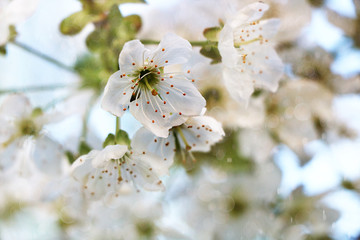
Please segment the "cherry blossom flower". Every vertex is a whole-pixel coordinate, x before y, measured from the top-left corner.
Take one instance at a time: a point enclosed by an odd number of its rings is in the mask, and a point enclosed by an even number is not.
[[[40,109],[32,107],[29,101],[24,95],[18,94],[7,96],[0,107],[0,171],[14,173],[25,176],[38,171],[53,176],[61,174],[65,163],[63,151],[60,145],[52,140],[42,132],[43,126],[51,121],[52,115],[43,113]]]
[[[189,42],[171,33],[164,37],[157,48],[151,51],[145,48],[143,44],[137,40],[130,41],[125,44],[119,58],[119,62],[120,70],[111,76],[106,87],[102,101],[102,107],[106,110],[117,116],[121,117],[125,111],[129,110],[136,119],[156,135],[162,137],[167,137],[169,129],[173,126],[179,125],[186,121],[187,117],[200,115],[206,103],[204,99],[192,83],[191,79],[186,78],[185,74],[179,73],[168,73],[165,71],[167,66],[184,63],[190,58],[190,54],[192,50]]]
[[[146,149],[150,152],[155,153],[161,156],[162,160],[169,168],[172,164],[176,150],[176,142],[180,143],[180,150],[183,154],[183,149],[190,153],[194,151],[206,152],[210,151],[211,146],[222,139],[225,134],[220,123],[213,118],[208,116],[199,116],[190,118],[183,124],[172,128],[169,132],[168,138],[164,138],[158,137],[146,129],[144,128],[139,129],[132,140],[133,144],[142,149]]]
[[[267,9],[269,5],[260,2],[249,5],[242,9],[234,16],[228,19],[219,36],[219,50],[222,57],[223,67],[223,77],[225,85],[232,97],[237,100],[247,102],[256,87],[267,89],[271,91],[276,91],[278,86],[278,82],[283,73],[283,64],[269,41],[276,32],[280,22],[278,19],[259,20]]]
[[[9,26],[22,22],[26,19],[32,15],[36,8],[39,0],[0,0],[0,46],[5,44],[9,37],[10,32],[9,30]]]
[[[129,150],[126,145],[110,145],[101,150],[92,150],[89,154],[81,156],[74,162],[71,169],[72,175],[74,178],[83,183],[84,192],[89,198],[98,199],[108,194],[118,197],[123,183],[128,183],[132,182],[135,188],[141,187],[146,190],[153,191],[159,191],[164,189],[163,183],[158,177],[152,167],[151,162],[155,161],[159,162],[156,156],[145,152],[139,152],[135,150]]]

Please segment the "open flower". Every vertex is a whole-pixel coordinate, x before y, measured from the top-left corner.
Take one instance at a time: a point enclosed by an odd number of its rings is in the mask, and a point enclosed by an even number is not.
[[[105,196],[107,194],[114,194],[115,197],[118,197],[124,182],[128,183],[132,182],[135,188],[141,187],[146,190],[153,191],[157,191],[165,189],[162,183],[157,176],[152,167],[150,162],[155,161],[159,162],[153,154],[144,152],[138,152],[135,150],[129,150],[126,145],[109,145],[100,151],[96,150],[92,150],[89,154],[81,156],[73,163],[71,172],[74,178],[83,183],[84,192],[89,198],[98,199]]]
[[[120,70],[113,74],[110,78],[106,87],[102,101],[102,107],[113,114],[120,117],[129,109],[133,116],[148,129],[158,136],[167,138],[169,129],[173,126],[179,125],[186,121],[187,117],[200,115],[206,103],[204,99],[190,80],[183,73],[166,73],[166,66],[185,63],[190,57],[191,49],[190,43],[174,34],[167,34],[162,40],[157,48],[151,51],[145,48],[143,44],[138,40],[134,40],[126,43],[119,57],[119,62]]]
[[[158,137],[146,129],[144,128],[139,129],[135,135],[132,141],[133,144],[142,149],[147,149],[150,153],[155,153],[161,156],[161,160],[169,167],[172,165],[175,153],[178,150],[184,154],[184,150],[189,153],[195,151],[206,152],[210,151],[211,146],[222,139],[225,134],[220,123],[213,118],[208,116],[199,116],[190,118],[182,125],[174,127],[171,129],[167,138]],[[179,145],[180,149],[177,149],[177,142]]]
[[[269,41],[277,31],[280,21],[277,19],[259,20],[268,8],[268,5],[258,2],[249,5],[241,10],[232,18],[228,19],[219,36],[219,50],[222,57],[223,67],[223,76],[224,82],[230,94],[235,100],[247,102],[253,92],[255,87],[265,88],[271,91],[276,91],[278,86],[278,82],[283,73],[283,64]]]
[[[29,175],[39,170],[43,173],[53,176],[61,174],[65,156],[61,146],[45,135],[42,131],[43,126],[54,119],[52,114],[44,114],[41,109],[32,107],[28,99],[24,95],[18,94],[14,94],[6,97],[0,106],[0,172],[15,172],[19,175]],[[55,116],[60,120],[59,113],[56,113]]]

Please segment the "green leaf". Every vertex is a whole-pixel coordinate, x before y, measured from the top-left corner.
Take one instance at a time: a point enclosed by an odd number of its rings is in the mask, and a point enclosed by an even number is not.
[[[79,155],[84,155],[89,153],[92,149],[85,141],[81,141],[79,145]]]
[[[75,162],[76,159],[74,155],[71,151],[66,151],[65,154],[68,159],[68,160],[71,165],[74,161]]]
[[[97,18],[97,16],[94,16],[89,14],[85,11],[81,11],[73,14],[63,20],[60,25],[60,31],[65,35],[74,35],[78,33],[90,22]]]
[[[131,26],[135,32],[137,32],[141,29],[142,23],[141,17],[138,15],[130,15],[126,17],[125,16],[124,21],[126,21],[129,26]]]
[[[6,49],[5,44],[4,46],[0,46],[0,55],[6,55]]]
[[[222,59],[219,51],[216,45],[208,44],[210,45],[205,46],[200,49],[200,53],[204,56],[209,58],[213,60],[211,63],[211,64],[215,64],[221,62],[221,58]]]
[[[222,29],[219,27],[212,27],[210,28],[206,28],[203,32],[203,34],[207,40],[217,42],[218,40],[218,35],[219,33]]]
[[[115,138],[116,144],[123,145],[131,146],[130,145],[131,142],[129,137],[127,133],[127,132],[124,131],[120,129],[117,133]]]
[[[114,134],[108,134],[108,135],[103,144],[103,148],[104,148],[109,145],[116,145],[116,142]]]

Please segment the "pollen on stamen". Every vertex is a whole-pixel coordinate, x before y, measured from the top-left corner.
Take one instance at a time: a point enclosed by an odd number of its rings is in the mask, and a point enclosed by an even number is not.
[[[155,123],[154,119],[153,121],[152,119],[152,123]]]
[[[139,106],[138,102],[137,104],[136,102],[136,106]]]
[[[180,113],[179,111],[179,115],[182,115],[181,111]]]
[[[260,12],[263,10],[261,9],[257,10]]]
[[[147,69],[146,65],[145,67],[144,65],[144,69]]]
[[[190,73],[190,70],[188,70],[187,73]]]
[[[170,85],[170,87],[174,87],[174,85]]]
[[[157,139],[154,139],[155,144],[157,141]]]
[[[165,115],[161,116],[164,118],[165,118]]]
[[[151,102],[147,101],[147,105],[148,104]]]
[[[162,78],[161,81],[164,81],[164,78]]]
[[[195,136],[198,138],[200,138],[200,135]]]
[[[165,104],[166,104],[166,101],[162,102]]]
[[[155,68],[159,67],[157,66],[159,65],[155,65]]]
[[[135,64],[136,63],[132,63],[133,67]]]
[[[156,112],[158,112],[157,108],[155,111]]]
[[[195,82],[194,78],[193,80],[192,78],[192,82]]]
[[[170,78],[173,78],[173,76],[170,76]]]
[[[169,92],[166,92],[166,94],[169,94]]]
[[[165,48],[163,48],[162,51],[165,51]]]
[[[147,153],[144,151],[141,153],[145,155]]]
[[[160,74],[162,72],[157,72],[157,74]]]
[[[123,108],[123,111],[126,111],[126,108]]]
[[[149,61],[152,63],[153,63],[153,60]]]
[[[186,93],[183,93],[183,96],[186,96]]]
[[[168,63],[168,60],[166,60],[165,63]]]
[[[126,92],[124,92],[123,95],[126,95]]]

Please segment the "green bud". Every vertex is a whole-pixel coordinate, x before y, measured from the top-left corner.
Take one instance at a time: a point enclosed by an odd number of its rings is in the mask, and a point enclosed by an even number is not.
[[[130,147],[130,143],[131,143],[129,136],[128,136],[127,132],[124,131],[120,129],[117,133],[115,139],[116,144],[122,145],[126,145]]]
[[[203,34],[207,40],[217,42],[218,40],[218,38],[219,32],[223,29],[219,27],[212,27],[210,28],[206,28],[203,32]]]
[[[200,53],[204,56],[212,59],[213,61],[210,63],[213,64],[220,63],[222,59],[219,51],[216,45],[208,45],[201,48]]]
[[[84,11],[80,11],[73,14],[63,20],[60,25],[60,31],[65,35],[74,35],[78,33],[90,22],[96,19],[97,17],[98,16],[93,16]]]
[[[116,145],[115,135],[113,134],[108,134],[108,135],[105,140],[103,144],[103,148],[104,148],[109,145]]]
[[[32,116],[31,114],[32,117],[37,117],[42,115],[43,114],[43,110],[39,107],[35,108],[34,108],[32,112]]]
[[[81,141],[79,145],[79,155],[84,155],[89,153],[92,149],[85,141]]]

